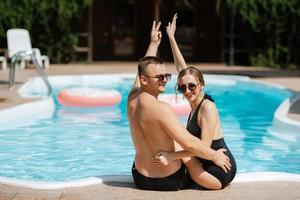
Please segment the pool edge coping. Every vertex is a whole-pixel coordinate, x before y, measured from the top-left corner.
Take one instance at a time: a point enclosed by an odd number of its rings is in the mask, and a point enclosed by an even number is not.
[[[278,107],[275,112],[273,118],[273,127],[277,130],[281,130],[285,132],[298,133],[300,132],[300,122],[296,120],[294,120],[288,117],[288,114],[290,109],[293,105],[295,103],[300,99],[300,92],[296,92],[298,93],[294,93],[294,95],[285,99]]]

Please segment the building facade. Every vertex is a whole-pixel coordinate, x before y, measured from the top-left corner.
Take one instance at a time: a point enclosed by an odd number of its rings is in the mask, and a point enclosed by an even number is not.
[[[85,45],[82,47],[78,47],[78,52],[86,52],[90,61],[109,60],[137,60],[143,56],[149,43],[150,31],[153,19],[162,21],[161,29],[163,33],[163,38],[159,52],[159,56],[166,60],[172,60],[172,56],[171,51],[165,30],[168,21],[171,21],[174,14],[178,14],[176,37],[180,48],[188,61],[203,62],[221,62],[225,63],[231,61],[244,64],[247,59],[247,44],[243,44],[245,40],[243,30],[238,24],[234,24],[230,12],[221,1],[217,0],[117,0],[94,0],[93,4],[89,7],[85,15],[81,21],[81,28],[82,34]]]

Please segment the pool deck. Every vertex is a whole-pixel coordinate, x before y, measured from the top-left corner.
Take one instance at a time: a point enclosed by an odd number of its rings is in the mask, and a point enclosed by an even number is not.
[[[225,200],[244,199],[300,199],[300,182],[288,181],[257,181],[252,182],[235,182],[223,190],[219,191],[209,191],[192,189],[174,192],[143,191],[136,188],[133,183],[110,182],[81,187],[73,187],[61,189],[35,189],[27,187],[13,186],[6,184],[0,182],[0,200],[37,199],[65,200],[108,199],[162,199],[166,200],[183,199],[206,199],[210,200],[221,199]],[[221,64],[191,64],[198,67],[206,74],[246,75],[256,80],[283,86],[293,91],[295,94],[300,93],[300,71],[281,71],[265,68],[243,67],[228,67]],[[47,75],[93,74],[114,73],[129,73],[136,72],[137,62],[98,62],[91,64],[52,65],[46,71]],[[35,69],[30,68],[25,70],[18,70],[16,74],[16,86],[8,91],[7,84],[9,75],[9,71],[0,70],[0,110],[31,101],[35,99],[24,99],[18,95],[17,90],[20,86],[31,77],[38,76]],[[289,118],[300,122],[300,100],[293,104],[288,115]],[[176,72],[174,66],[167,64],[169,72]]]
[[[273,199],[280,200],[296,200],[300,198],[299,182],[294,182],[282,181],[280,182],[260,182],[238,183],[234,183],[222,190],[218,191],[212,191],[193,189],[184,190],[172,192],[148,191],[138,189],[131,183],[119,183],[113,182],[88,186],[77,188],[56,189],[50,190],[41,190],[3,185],[0,184],[0,200],[31,200],[35,199],[54,200],[87,200],[91,199],[107,200],[163,200],[207,200],[252,200],[256,199],[261,200],[269,200]]]

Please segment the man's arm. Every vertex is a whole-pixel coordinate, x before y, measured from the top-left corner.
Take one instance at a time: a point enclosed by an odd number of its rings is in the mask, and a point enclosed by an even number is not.
[[[227,150],[216,151],[211,149],[211,148],[206,146],[201,140],[197,138],[192,135],[185,129],[172,110],[170,106],[163,102],[160,102],[159,109],[159,113],[160,113],[157,117],[160,124],[164,131],[173,139],[186,150],[190,152],[194,155],[201,158],[213,161],[217,165],[225,171],[228,171],[225,169],[230,169],[230,164],[229,159],[223,152]]]
[[[145,55],[145,57],[148,56],[156,56],[157,54],[158,46],[159,46],[161,41],[162,35],[161,31],[159,30],[161,25],[161,22],[155,23],[157,22],[153,21],[151,32],[151,38],[150,43],[148,47],[147,51]]]
[[[158,48],[160,44],[162,36],[160,29],[161,22],[155,23],[157,22],[153,21],[151,32],[150,38],[151,37],[149,46],[144,57],[149,56],[156,56]],[[138,73],[134,82],[133,88],[132,92],[135,88],[140,88],[140,83],[139,76]]]
[[[169,39],[172,52],[173,55],[174,63],[178,72],[179,72],[187,67],[186,63],[182,54],[177,44],[175,37],[176,26],[177,14],[175,14],[172,20],[172,23],[169,22],[167,27],[166,28],[167,34]]]
[[[201,110],[202,112],[200,121],[197,122],[201,124],[201,142],[202,142],[208,147],[210,147],[212,143],[214,134],[217,130],[217,126],[219,123],[219,117],[217,111],[217,110],[214,104],[210,102],[206,102],[203,106]],[[162,155],[170,161],[187,157],[193,157],[196,155],[188,151],[184,150],[180,147],[178,147],[176,151],[177,152],[165,152],[163,151],[158,154],[158,157],[160,153]]]

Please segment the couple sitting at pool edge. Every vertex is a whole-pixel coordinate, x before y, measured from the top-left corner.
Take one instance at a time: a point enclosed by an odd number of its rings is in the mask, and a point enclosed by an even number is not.
[[[179,73],[177,80],[176,87],[179,92],[183,93],[184,97],[188,100],[192,110],[189,116],[186,129],[181,123],[170,106],[166,103],[158,100],[158,95],[164,92],[167,82],[171,79],[171,74],[167,73],[165,64],[156,54],[162,38],[162,34],[160,28],[161,23],[153,22],[151,33],[151,40],[144,58],[141,59],[138,65],[138,72],[132,88],[128,96],[127,105],[127,113],[130,126],[131,134],[136,153],[132,169],[132,174],[136,186],[142,189],[153,190],[179,190],[189,188],[193,183],[207,189],[221,189],[228,185],[233,179],[236,173],[236,164],[234,158],[226,145],[221,132],[221,126],[218,111],[212,98],[203,92],[205,84],[202,74],[197,68],[187,67],[184,59],[175,40],[176,22],[176,14],[166,28],[167,35],[171,46],[175,65]]]

